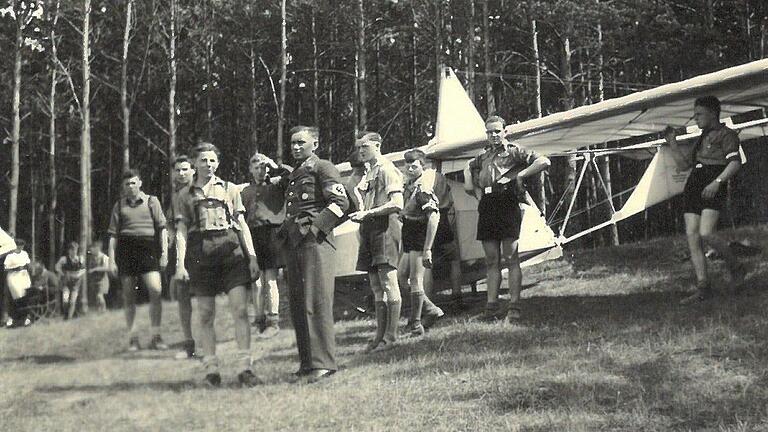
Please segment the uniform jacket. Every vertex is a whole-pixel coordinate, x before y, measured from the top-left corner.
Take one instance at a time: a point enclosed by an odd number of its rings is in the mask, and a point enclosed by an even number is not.
[[[309,225],[313,225],[326,236],[332,233],[333,229],[342,222],[344,216],[349,207],[349,202],[346,191],[340,180],[340,174],[332,163],[313,154],[287,176],[283,176],[277,184],[284,190],[286,205],[286,219],[280,230],[280,237],[287,240],[294,246],[298,245],[304,238],[309,230]]]

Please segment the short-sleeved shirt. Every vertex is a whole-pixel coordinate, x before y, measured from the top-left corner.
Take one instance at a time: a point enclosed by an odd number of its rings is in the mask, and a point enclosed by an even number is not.
[[[363,198],[363,204],[364,210],[369,210],[386,204],[390,199],[391,193],[402,193],[404,189],[402,174],[389,159],[380,155],[375,160],[366,173],[356,188],[359,190]]]
[[[174,189],[171,196],[171,204],[167,207],[165,215],[166,215],[166,228],[168,231],[168,243],[169,247],[175,245],[175,227],[176,219],[174,213],[174,203],[178,195],[183,189],[188,188],[192,183],[183,185],[174,184]],[[175,253],[175,248],[169,248],[169,253]]]
[[[469,166],[473,176],[473,183],[478,187],[484,190],[492,186],[496,183],[515,180],[518,173],[529,166],[540,157],[539,153],[508,144],[506,154],[496,152],[492,150],[485,151],[470,161]]]
[[[148,195],[144,192],[140,192],[136,199],[130,199],[126,197],[121,198],[113,207],[108,230],[108,234],[112,236],[123,235],[127,236],[150,237],[165,228],[166,224],[166,219],[159,200],[155,197]]]
[[[189,233],[227,229],[239,230],[240,226],[237,222],[237,217],[245,212],[239,188],[235,184],[227,182],[216,176],[212,177],[204,186],[199,187],[194,184],[187,188],[182,189],[176,196],[174,202],[174,215],[176,222],[184,222],[187,227]],[[197,204],[204,199],[214,199],[223,202],[230,217],[223,220],[218,220],[213,223],[217,226],[201,227],[197,215]]]
[[[704,130],[698,141],[695,156],[695,161],[707,165],[726,165],[732,161],[740,161],[740,156],[739,151],[740,145],[740,141],[737,133],[723,124],[719,124],[716,128]]]
[[[257,184],[251,183],[242,190],[241,195],[242,201],[246,211],[246,220],[249,227],[254,228],[267,225],[280,225],[285,219],[285,202],[284,191],[279,185],[266,183]]]
[[[420,177],[416,179],[406,181],[404,189],[404,207],[401,214],[405,219],[419,220],[423,220],[427,218],[430,212],[439,211],[439,203],[438,198],[434,192],[434,187],[436,176],[436,170],[429,169],[424,171]]]
[[[4,264],[6,270],[11,270],[23,268],[31,263],[31,261],[26,251],[22,250],[17,252],[15,251],[11,252],[5,257]]]

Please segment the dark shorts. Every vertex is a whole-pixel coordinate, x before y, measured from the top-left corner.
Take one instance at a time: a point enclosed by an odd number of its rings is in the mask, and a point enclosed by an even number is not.
[[[522,213],[517,198],[512,190],[507,190],[483,195],[479,202],[478,209],[477,235],[476,239],[480,241],[495,240],[500,241],[506,239],[519,240],[522,221]]]
[[[213,297],[220,293],[227,293],[232,289],[238,286],[248,287],[251,281],[248,263],[242,252],[238,237],[234,230],[200,233],[190,233],[188,238],[185,265],[190,277],[189,284],[191,292],[196,296]]]
[[[413,251],[423,252],[426,237],[427,225],[428,225],[426,220],[418,220],[404,219],[402,227],[402,242],[403,252],[406,253]]]
[[[117,236],[116,262],[118,269],[119,276],[140,276],[147,273],[160,270],[159,261],[159,251],[154,237]]]
[[[721,185],[716,195],[711,199],[704,199],[701,192],[720,175],[726,166],[718,165],[710,165],[696,164],[691,173],[688,179],[683,193],[684,209],[684,213],[701,214],[703,209],[709,209],[721,211],[726,203],[727,195],[727,188],[725,184]]]
[[[398,221],[393,217],[387,216],[385,217],[378,217],[360,224],[360,242],[356,269],[359,271],[371,272],[376,270],[379,266],[386,265],[396,268],[399,260],[398,228]]]
[[[264,225],[255,227],[250,230],[259,266],[262,270],[267,269],[276,269],[285,267],[280,250],[280,243],[278,239],[278,233],[280,229],[280,225]]]

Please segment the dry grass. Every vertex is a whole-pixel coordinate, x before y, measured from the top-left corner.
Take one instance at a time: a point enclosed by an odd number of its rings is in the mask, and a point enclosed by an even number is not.
[[[199,386],[200,371],[196,362],[172,361],[172,353],[143,352],[127,355],[121,314],[116,312],[65,322],[38,323],[30,328],[0,332],[0,421],[6,430],[395,430],[642,431],[693,430],[737,431],[768,430],[768,345],[765,338],[768,333],[765,254],[749,258],[752,267],[746,292],[737,297],[723,296],[708,304],[683,309],[676,302],[690,285],[690,265],[679,258],[685,251],[683,239],[678,238],[592,251],[527,270],[526,281],[538,283],[525,293],[525,319],[518,325],[471,323],[469,313],[447,320],[421,340],[407,340],[397,350],[366,357],[358,354],[373,325],[363,320],[338,323],[339,355],[347,368],[329,381],[315,385],[288,384],[287,375],[297,368],[291,330],[284,330],[272,341],[255,341],[258,373],[269,383],[253,390],[235,388],[233,364],[228,365],[224,388],[212,391]],[[219,322],[220,346],[226,361],[235,346],[224,307]],[[748,237],[768,250],[768,230],[760,227],[739,230],[738,238]],[[166,304],[167,341],[180,340],[174,306]],[[147,327],[147,314],[144,308],[138,313],[141,324]]]

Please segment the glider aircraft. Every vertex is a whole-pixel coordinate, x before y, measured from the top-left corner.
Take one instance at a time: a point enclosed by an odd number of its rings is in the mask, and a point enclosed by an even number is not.
[[[557,234],[549,227],[540,211],[534,206],[523,204],[524,215],[520,243],[521,265],[526,266],[561,257],[563,246],[576,239],[627,218],[681,193],[690,171],[679,172],[667,148],[663,147],[664,139],[653,139],[643,143],[621,146],[622,141],[650,136],[657,138],[667,125],[685,130],[679,141],[695,139],[702,133],[693,122],[693,105],[696,98],[707,95],[717,96],[722,102],[722,121],[740,134],[742,140],[764,136],[768,130],[768,60],[760,60],[629,95],[507,126],[507,136],[519,145],[550,157],[561,156],[573,157],[582,162],[567,213]],[[441,78],[435,136],[428,144],[422,147],[436,170],[446,174],[462,171],[469,159],[477,155],[487,143],[484,121],[451,68],[444,68]],[[612,214],[610,219],[579,232],[566,236],[566,230],[578,192],[590,164],[597,168],[595,159],[615,154],[636,158],[652,158],[648,167],[622,208],[615,209],[610,198]],[[461,183],[450,180],[456,209],[455,226],[462,263],[481,262],[484,256],[480,243],[475,240],[477,215],[477,200],[465,193]],[[336,228],[337,246],[337,277],[359,274],[355,269],[357,254],[357,224],[348,221]],[[398,166],[403,166],[403,151],[385,155]],[[352,172],[349,162],[336,165],[344,177]],[[484,277],[482,271],[467,276],[470,283]],[[611,148],[588,149],[593,146],[604,146],[608,143],[614,144]],[[747,160],[741,150],[742,162]],[[606,195],[605,183],[600,179]],[[594,169],[599,178],[600,169]]]

